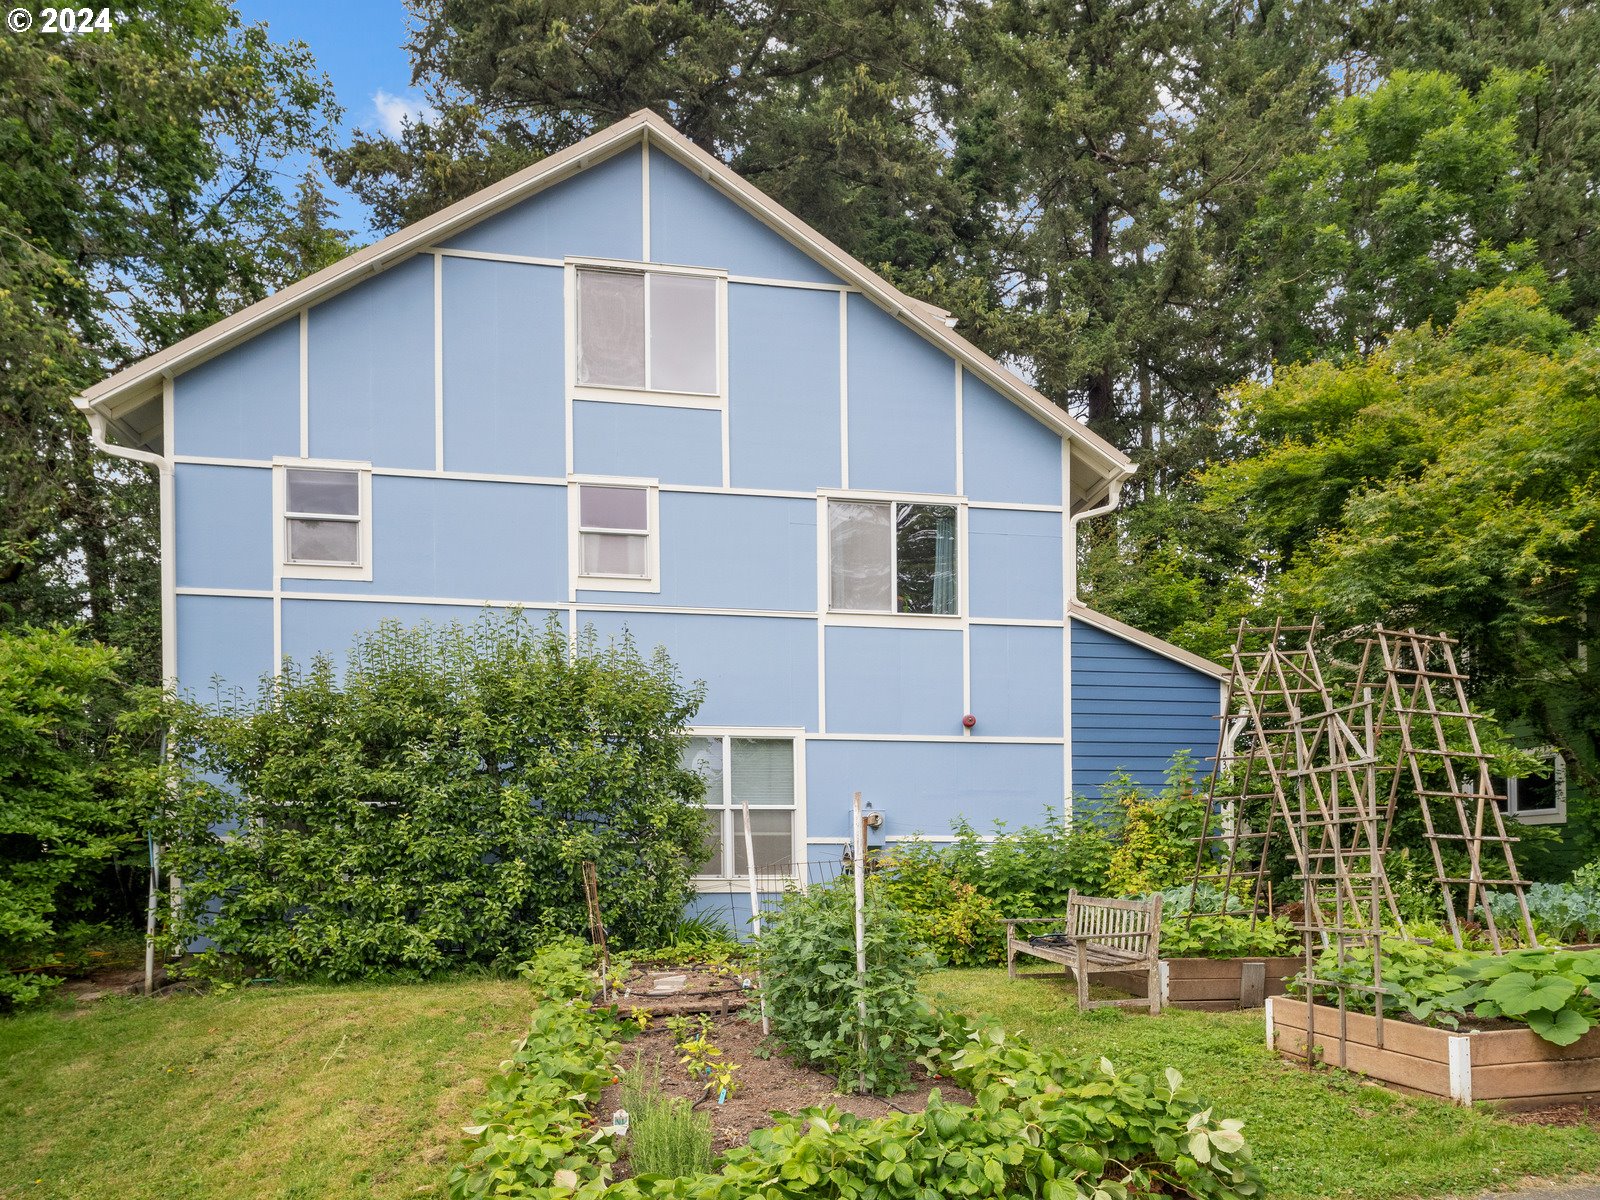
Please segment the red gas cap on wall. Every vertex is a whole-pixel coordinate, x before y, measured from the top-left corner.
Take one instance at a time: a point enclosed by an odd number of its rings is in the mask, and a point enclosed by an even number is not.
[[[964,716],[962,720],[963,726],[968,729],[972,729],[976,725],[977,719],[974,715],[969,713]]]

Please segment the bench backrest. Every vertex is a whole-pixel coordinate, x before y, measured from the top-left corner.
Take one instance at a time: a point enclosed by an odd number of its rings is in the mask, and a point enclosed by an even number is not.
[[[1101,946],[1143,955],[1150,950],[1152,941],[1159,931],[1162,897],[1158,894],[1147,901],[1117,899],[1083,896],[1074,891],[1069,893],[1067,932],[1073,938],[1087,938],[1089,946]]]

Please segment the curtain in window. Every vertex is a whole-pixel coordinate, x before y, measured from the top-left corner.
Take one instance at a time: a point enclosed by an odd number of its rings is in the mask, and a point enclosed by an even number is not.
[[[936,510],[934,575],[933,580],[933,612],[937,614],[957,614],[956,543],[956,516],[954,508],[941,508]]]

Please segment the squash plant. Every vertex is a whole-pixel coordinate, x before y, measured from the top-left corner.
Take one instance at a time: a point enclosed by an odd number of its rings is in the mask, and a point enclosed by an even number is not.
[[[1593,991],[1600,978],[1600,950],[1523,949],[1501,955],[1424,946],[1387,938],[1383,944],[1383,990],[1386,1013],[1402,1013],[1418,1022],[1456,1028],[1469,1016],[1478,1020],[1503,1019],[1526,1025],[1546,1041],[1563,1046],[1572,1044],[1600,1022],[1600,1003]],[[1317,966],[1320,978],[1357,984],[1371,981],[1372,961],[1370,949],[1347,952],[1347,962],[1340,967],[1331,951],[1324,953]],[[1348,1005],[1369,1012],[1375,1007],[1370,993],[1352,989],[1346,993]],[[1327,988],[1323,997],[1333,999],[1334,989]],[[1303,983],[1298,981],[1293,989],[1303,994]]]

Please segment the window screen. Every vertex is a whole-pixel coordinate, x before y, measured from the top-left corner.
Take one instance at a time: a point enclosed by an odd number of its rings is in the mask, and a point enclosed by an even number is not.
[[[600,485],[581,485],[579,491],[579,514],[581,574],[588,575],[635,578],[650,577],[649,544],[649,498],[647,489]]]
[[[285,471],[284,511],[286,532],[286,556],[289,563],[309,565],[355,566],[361,563],[361,479],[358,471],[291,468]]]
[[[711,276],[586,269],[578,271],[577,383],[587,385],[716,395],[719,388],[718,280]]]

